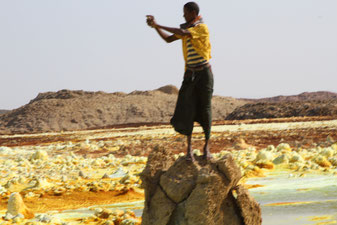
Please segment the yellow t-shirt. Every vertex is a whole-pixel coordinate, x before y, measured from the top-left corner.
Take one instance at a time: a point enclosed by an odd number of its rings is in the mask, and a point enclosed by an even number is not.
[[[183,53],[185,61],[186,63],[187,61],[187,39],[190,38],[190,41],[192,45],[196,52],[206,60],[209,61],[211,57],[211,45],[209,39],[209,33],[208,28],[206,24],[199,24],[194,27],[189,28],[187,29],[191,34],[191,38],[188,36],[183,36],[175,34],[176,38],[182,39]]]

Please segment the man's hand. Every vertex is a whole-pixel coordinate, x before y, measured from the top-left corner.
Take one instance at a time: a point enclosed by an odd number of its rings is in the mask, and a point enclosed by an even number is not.
[[[155,16],[150,15],[146,15],[147,19],[146,21],[149,26],[153,28],[157,25],[155,20],[154,17]]]
[[[162,31],[164,30],[161,30],[166,28],[156,23],[154,16],[150,15],[146,15],[146,21],[149,27],[155,28],[155,29],[161,37],[162,38],[168,43],[170,43],[179,39],[173,34],[174,35],[169,35]],[[171,31],[170,31],[168,32],[175,33]]]
[[[162,33],[162,30],[168,31],[168,32],[182,36],[186,36],[187,35],[191,36],[190,32],[188,30],[179,28],[173,28],[160,25],[156,23],[154,16],[150,15],[146,15],[147,19],[146,21],[149,26],[156,29],[157,31],[164,40],[168,42],[171,42],[177,40],[173,38],[173,34],[172,37],[169,39],[167,39],[169,36]]]

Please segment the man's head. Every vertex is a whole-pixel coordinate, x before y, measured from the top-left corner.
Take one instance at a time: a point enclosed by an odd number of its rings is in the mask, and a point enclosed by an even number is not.
[[[197,3],[193,2],[189,2],[184,5],[184,17],[186,21],[186,22],[190,22],[192,21],[198,16],[199,12],[199,5],[198,7]]]

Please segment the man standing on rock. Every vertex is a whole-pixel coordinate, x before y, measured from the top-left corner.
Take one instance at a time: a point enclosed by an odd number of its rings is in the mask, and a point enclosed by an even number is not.
[[[147,16],[147,24],[156,30],[159,35],[168,43],[181,39],[183,46],[183,53],[185,61],[185,70],[183,83],[180,89],[174,114],[171,120],[171,123],[176,131],[187,136],[187,159],[193,161],[195,160],[192,152],[191,137],[193,129],[194,121],[198,122],[202,126],[205,136],[205,144],[203,149],[204,159],[210,159],[211,155],[209,149],[209,143],[211,128],[212,117],[211,104],[213,89],[213,76],[209,62],[210,58],[211,47],[209,39],[209,34],[207,25],[203,23],[203,19],[199,14],[199,6],[194,2],[189,2],[184,5],[183,12],[186,23],[180,25],[180,28],[173,28],[160,25],[156,22],[154,16],[150,15]],[[165,31],[172,33],[170,35],[164,32]]]

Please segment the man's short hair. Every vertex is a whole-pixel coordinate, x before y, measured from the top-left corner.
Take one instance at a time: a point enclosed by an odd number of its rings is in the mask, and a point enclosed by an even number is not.
[[[185,8],[189,10],[190,11],[195,11],[198,16],[199,12],[199,7],[197,3],[193,2],[189,2],[185,4],[184,7]]]

